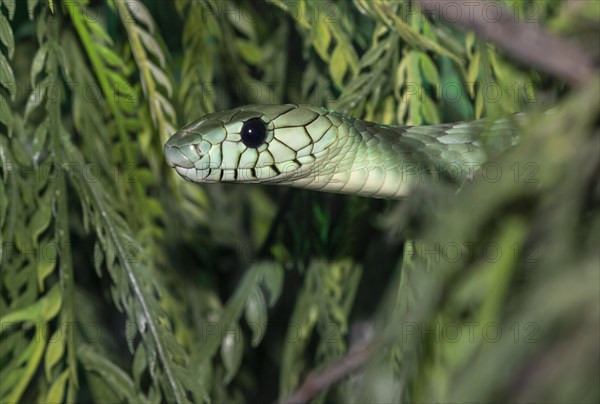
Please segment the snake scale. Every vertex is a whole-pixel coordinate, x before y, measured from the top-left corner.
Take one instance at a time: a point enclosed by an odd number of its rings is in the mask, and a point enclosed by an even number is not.
[[[278,184],[321,191],[390,199],[406,197],[415,185],[427,181],[448,181],[459,182],[469,177],[484,163],[515,143],[517,138],[515,125],[508,119],[501,119],[493,122],[485,120],[425,126],[393,126],[364,121],[324,108],[305,105],[287,104],[283,105],[250,105],[222,112],[209,114],[177,131],[164,146],[166,162],[187,180],[199,183],[225,182]]]

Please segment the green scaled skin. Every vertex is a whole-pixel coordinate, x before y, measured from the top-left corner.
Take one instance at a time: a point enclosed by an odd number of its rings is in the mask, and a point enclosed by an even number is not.
[[[471,176],[475,170],[490,158],[516,143],[516,129],[510,120],[504,119],[490,123],[484,120],[448,124],[412,127],[408,126],[388,126],[360,120],[326,109],[306,105],[287,104],[283,105],[250,105],[222,112],[210,114],[186,126],[173,135],[164,146],[165,157],[168,164],[187,180],[200,183],[206,182],[257,183],[284,185],[321,191],[390,199],[406,197],[417,183],[443,181],[459,182]],[[258,145],[247,146],[245,136],[248,121],[260,119],[264,125],[264,140]]]

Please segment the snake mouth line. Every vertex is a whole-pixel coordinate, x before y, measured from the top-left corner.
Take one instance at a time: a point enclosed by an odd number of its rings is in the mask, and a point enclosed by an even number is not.
[[[187,168],[179,166],[173,166],[179,175],[190,181],[195,182],[209,183],[224,182],[257,183],[267,181],[276,181],[279,177],[283,177],[281,173],[275,165],[271,166],[256,168],[243,168],[229,169],[217,167],[195,168]]]
[[[238,168],[228,168],[221,165],[207,163],[203,165],[189,167],[180,165],[169,161],[169,165],[175,169],[179,175],[190,181],[200,183],[230,182],[247,183],[270,182],[276,183],[283,181],[297,180],[315,174],[314,168],[302,166],[293,161],[283,163],[260,166],[254,166]]]

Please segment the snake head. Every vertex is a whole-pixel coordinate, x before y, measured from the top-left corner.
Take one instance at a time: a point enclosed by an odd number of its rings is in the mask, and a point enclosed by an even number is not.
[[[309,106],[287,105],[251,105],[222,112],[209,114],[187,125],[173,135],[164,146],[164,152],[167,163],[186,179],[193,182],[265,182],[294,181],[309,176],[318,160],[333,150],[332,146],[337,140],[337,127],[329,116],[327,110]]]

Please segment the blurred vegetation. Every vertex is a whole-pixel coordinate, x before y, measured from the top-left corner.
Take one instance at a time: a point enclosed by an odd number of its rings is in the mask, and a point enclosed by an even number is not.
[[[276,0],[268,1],[0,0],[0,160],[1,291],[0,296],[0,402],[186,402],[269,402],[291,394],[311,370],[323,368],[373,336],[380,347],[366,367],[321,393],[314,402],[489,401],[599,402],[600,289],[599,80],[577,90],[515,62],[489,44],[434,17],[425,17],[407,2]],[[383,123],[425,124],[529,112],[517,146],[457,190],[431,187],[417,190],[411,199],[396,202],[258,186],[200,185],[183,182],[163,162],[162,145],[175,129],[210,112],[246,104],[285,102],[327,105],[354,116]],[[538,1],[502,2],[517,21],[538,24],[583,46],[598,60],[599,2]]]

